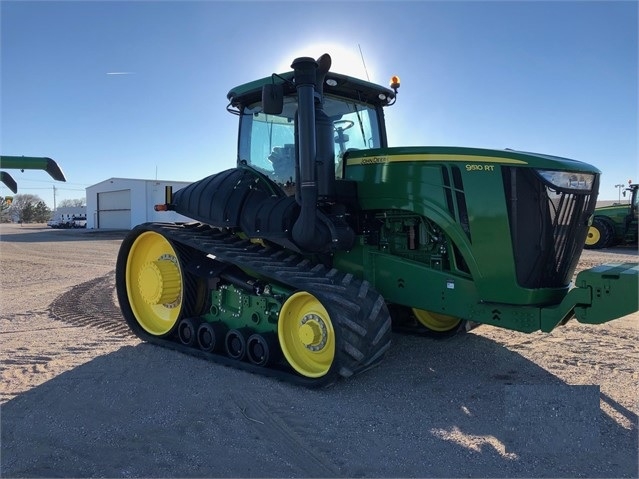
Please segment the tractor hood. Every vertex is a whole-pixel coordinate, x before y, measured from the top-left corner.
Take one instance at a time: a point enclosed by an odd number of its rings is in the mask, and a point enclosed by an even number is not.
[[[352,150],[347,153],[346,160],[346,166],[356,165],[377,164],[401,162],[453,162],[476,163],[489,163],[528,167],[552,170],[572,171],[585,173],[600,174],[600,170],[589,164],[575,160],[556,156],[505,149],[506,150],[459,147],[432,146],[434,147],[397,147],[363,150],[356,151]]]
[[[595,209],[595,214],[598,214],[607,216],[622,215],[622,216],[627,214],[629,210],[630,205],[628,203],[622,204],[617,203],[612,205],[599,207]]]

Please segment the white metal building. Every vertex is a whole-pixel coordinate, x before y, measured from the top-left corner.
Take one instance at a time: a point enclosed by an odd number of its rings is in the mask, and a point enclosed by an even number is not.
[[[152,221],[165,222],[170,222],[193,221],[173,211],[165,212],[156,212],[153,205],[165,203],[165,186],[171,186],[174,192],[190,184],[189,182],[118,178],[111,178],[86,188],[86,198],[87,228],[98,229],[131,229],[139,224]]]

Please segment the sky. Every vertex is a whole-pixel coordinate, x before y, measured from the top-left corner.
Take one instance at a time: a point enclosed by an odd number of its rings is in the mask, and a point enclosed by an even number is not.
[[[193,181],[236,165],[237,117],[226,112],[227,94],[234,86],[290,69],[291,60],[299,56],[317,57],[327,51],[333,58],[333,70],[386,85],[393,74],[402,80],[396,104],[385,110],[390,146],[455,146],[521,150],[562,156],[590,163],[602,171],[599,200],[618,200],[621,189],[614,186],[638,180],[638,2],[634,1],[339,1],[204,1],[182,2],[158,1],[0,1],[0,153],[4,155],[49,156],[58,162],[67,177],[67,183],[55,182],[43,170],[9,171],[18,183],[18,193],[37,194],[53,209],[54,200],[84,198],[86,187],[113,177]],[[13,194],[2,184],[0,196]]]

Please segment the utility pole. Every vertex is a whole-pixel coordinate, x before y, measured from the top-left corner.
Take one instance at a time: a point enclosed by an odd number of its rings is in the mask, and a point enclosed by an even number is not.
[[[618,202],[621,203],[621,192],[625,185],[621,184],[617,184],[616,183],[615,188],[618,188]]]
[[[56,187],[57,186],[53,185],[53,206],[54,206],[53,210],[55,213],[56,207]]]

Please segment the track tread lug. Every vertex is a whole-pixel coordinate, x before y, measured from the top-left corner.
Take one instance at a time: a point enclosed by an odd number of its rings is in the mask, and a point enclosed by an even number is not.
[[[350,273],[347,273],[344,277],[341,282],[344,286],[348,286],[352,281],[354,276]]]
[[[376,336],[373,339],[372,344],[377,344],[384,336],[385,335],[390,333],[392,329],[392,324],[390,320],[385,323],[385,324],[378,332]]]
[[[338,274],[339,272],[339,270],[332,268],[326,275],[327,277],[332,278]]]
[[[349,342],[345,342],[343,346],[343,350],[353,358],[357,361],[361,361],[365,356],[362,352]]]
[[[370,283],[365,280],[361,282],[360,288],[358,294],[358,298],[363,299],[361,298],[365,298],[368,293],[370,287]]]
[[[345,318],[341,320],[343,325],[344,325],[350,330],[356,334],[362,337],[366,335],[367,331],[367,329],[363,327],[354,321]]]

